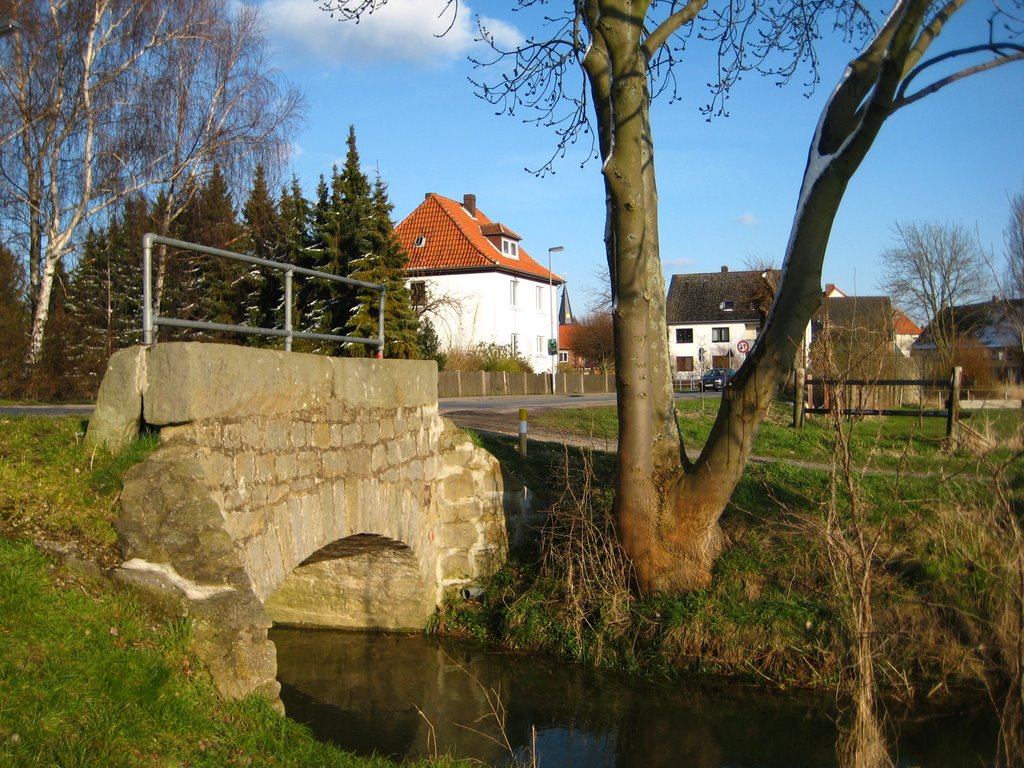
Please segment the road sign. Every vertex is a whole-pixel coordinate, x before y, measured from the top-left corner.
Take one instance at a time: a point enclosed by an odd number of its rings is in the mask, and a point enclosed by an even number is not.
[[[746,340],[740,340],[737,344],[737,350],[741,353],[747,353],[750,349],[750,343]]]

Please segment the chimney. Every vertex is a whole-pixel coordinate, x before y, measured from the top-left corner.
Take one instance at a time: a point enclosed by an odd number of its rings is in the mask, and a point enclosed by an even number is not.
[[[475,194],[465,194],[464,197],[463,206],[472,217],[476,218],[476,198]]]
[[[721,268],[721,272],[724,273],[728,273],[729,269],[727,265],[723,265]]]

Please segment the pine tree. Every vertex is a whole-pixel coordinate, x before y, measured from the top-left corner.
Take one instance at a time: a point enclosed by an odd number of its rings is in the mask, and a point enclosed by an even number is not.
[[[0,244],[0,396],[9,397],[20,395],[24,386],[22,361],[27,350],[30,321],[29,307],[26,298],[27,283],[23,268],[11,251]]]
[[[142,197],[125,200],[122,211],[108,222],[106,230],[101,233],[90,230],[85,241],[81,258],[71,276],[67,294],[67,309],[72,330],[64,349],[70,376],[75,383],[77,392],[84,396],[94,396],[104,373],[108,359],[115,350],[141,342],[142,278],[141,255],[141,240],[151,223],[148,204]]]
[[[242,324],[245,318],[243,281],[249,270],[244,263],[222,258],[185,252],[175,257],[187,259],[190,266],[183,285],[175,286],[180,292],[182,288],[192,295],[184,297],[185,316],[191,319],[228,324]],[[177,222],[175,235],[182,240],[225,250],[237,250],[241,241],[242,230],[236,219],[234,208],[225,178],[218,167],[214,167],[210,177]],[[189,337],[224,339],[224,334],[191,332]]]
[[[387,187],[378,174],[374,185],[370,215],[361,228],[365,238],[366,254],[353,262],[351,277],[362,281],[384,285],[386,289],[384,323],[384,357],[414,359],[420,357],[420,348],[417,338],[417,323],[405,277],[406,256],[395,236],[391,213],[393,209],[387,194]],[[379,293],[371,290],[360,289],[357,295],[358,301],[348,322],[348,335],[369,338],[378,335]],[[366,344],[346,344],[348,355],[359,356],[374,352],[374,348]]]
[[[309,220],[310,224],[309,245],[301,253],[297,265],[310,269],[337,274],[339,258],[337,244],[339,238],[337,232],[337,218],[334,201],[325,178],[321,175],[318,183],[316,200],[310,208]],[[304,332],[325,334],[331,332],[328,314],[328,306],[331,300],[330,284],[323,280],[304,277],[296,281],[298,302],[296,313],[296,328]],[[295,347],[311,351],[322,351],[326,349],[326,343],[318,341],[305,341]],[[332,180],[338,176],[337,166],[332,169]]]
[[[341,171],[334,166],[329,184],[321,177],[313,210],[313,233],[314,245],[310,253],[309,268],[335,275],[350,277],[354,264],[370,251],[372,242],[370,230],[373,211],[370,182],[361,169],[354,128],[350,127],[347,142],[348,147],[345,163]],[[323,280],[306,280],[304,284],[300,301],[306,309],[302,330],[343,336],[357,300],[355,290],[346,284]],[[338,354],[345,352],[344,345],[321,343],[314,348]]]
[[[259,164],[255,169],[252,188],[243,209],[242,216],[243,233],[240,248],[250,255],[267,260],[280,260],[283,240],[282,222],[266,183],[265,169]],[[255,327],[283,328],[283,303],[284,297],[283,274],[277,270],[249,265],[242,284],[244,323]],[[253,346],[267,346],[279,343],[275,338],[253,334],[247,341]]]
[[[298,179],[293,177],[290,187],[281,191],[279,207],[279,220],[281,228],[281,240],[279,244],[279,256],[281,261],[289,264],[310,268],[310,255],[314,247],[314,243],[311,231],[313,213],[311,204],[303,195]],[[297,276],[293,284],[292,328],[304,330],[306,325],[305,281]],[[292,347],[297,351],[308,349],[310,344],[299,339]]]

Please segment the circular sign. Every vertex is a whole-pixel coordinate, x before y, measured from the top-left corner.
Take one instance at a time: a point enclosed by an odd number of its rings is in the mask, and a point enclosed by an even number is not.
[[[750,349],[750,345],[749,341],[745,340],[740,340],[737,344],[737,350],[741,353],[747,353]]]

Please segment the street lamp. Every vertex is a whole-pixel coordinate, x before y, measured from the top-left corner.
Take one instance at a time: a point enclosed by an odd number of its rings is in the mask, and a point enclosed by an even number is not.
[[[551,337],[549,343],[549,353],[551,356],[551,390],[553,395],[556,394],[556,378],[558,347],[558,336],[555,322],[555,318],[552,267],[552,254],[558,252],[564,251],[564,246],[560,245],[548,248],[549,304]]]
[[[22,28],[19,22],[13,19],[0,19],[0,35],[20,31]]]

